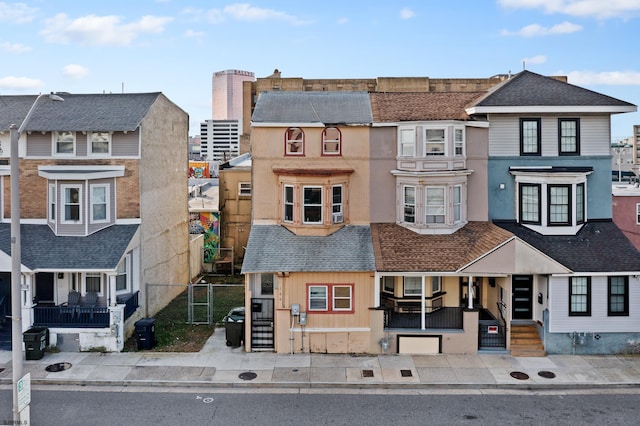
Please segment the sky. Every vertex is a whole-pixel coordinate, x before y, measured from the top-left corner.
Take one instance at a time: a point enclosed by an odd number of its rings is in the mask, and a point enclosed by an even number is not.
[[[279,0],[244,2],[209,0],[132,0],[124,1],[32,0],[17,2],[0,1],[0,95],[58,92],[81,93],[119,93],[162,92],[189,115],[191,136],[199,134],[200,122],[211,118],[211,83],[212,73],[230,68],[254,72],[256,77],[268,77],[277,68],[283,76],[313,79],[397,77],[482,78],[526,69],[544,75],[564,75],[572,83],[640,106],[640,0],[470,0],[448,1],[418,0],[319,1]],[[612,116],[612,141],[631,136],[634,124],[640,124],[640,112]]]

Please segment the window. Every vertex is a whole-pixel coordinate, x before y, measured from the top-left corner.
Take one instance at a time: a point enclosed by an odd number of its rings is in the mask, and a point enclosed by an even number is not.
[[[323,140],[323,155],[339,155],[341,151],[341,133],[337,128],[333,127],[329,127],[324,129],[322,136]]]
[[[55,221],[56,217],[56,201],[57,193],[56,188],[54,184],[50,184],[49,187],[49,221]]]
[[[413,128],[409,129],[400,129],[400,133],[399,137],[400,143],[399,152],[400,150],[400,156],[415,157],[415,132]]]
[[[453,220],[455,224],[461,222],[462,204],[461,192],[462,190],[461,186],[458,185],[453,187]]]
[[[353,284],[308,284],[308,311],[316,312],[353,313]]]
[[[91,206],[90,204],[91,212],[91,223],[107,222],[109,219],[109,198],[108,185],[91,185]]]
[[[579,119],[558,119],[559,155],[579,155]]]
[[[540,191],[541,188],[539,184],[532,184],[520,183],[520,223],[541,224],[540,211],[541,206]]]
[[[80,204],[81,194],[81,188],[78,186],[69,186],[63,185],[64,203],[64,214],[62,220],[65,223],[74,223],[81,222]]]
[[[425,223],[429,224],[436,223],[445,223],[445,188],[441,187],[427,187],[425,190],[425,210],[426,214],[425,219]]]
[[[285,185],[284,188],[284,222],[293,222],[293,218],[294,196],[294,190],[293,186]]]
[[[404,296],[421,296],[422,292],[422,281],[421,277],[404,277],[403,292]]]
[[[127,283],[128,277],[127,271],[128,267],[127,262],[128,264],[129,255],[127,255],[119,264],[117,268],[116,283],[116,292],[122,292],[126,291],[128,287]]]
[[[569,225],[571,222],[571,209],[570,205],[571,197],[571,187],[568,185],[548,185],[548,217],[549,225]]]
[[[65,131],[53,131],[54,143],[54,153],[64,155],[73,155],[75,152],[75,132]]]
[[[441,282],[441,277],[439,276],[432,276],[431,279],[431,289],[432,295],[438,293],[442,291]]]
[[[285,134],[286,155],[304,155],[304,135],[301,128],[288,128]]]
[[[342,189],[342,185],[334,185],[332,188],[332,223],[342,223],[344,220],[343,212]]]
[[[261,295],[273,295],[274,285],[274,276],[275,275],[271,274],[264,273],[260,275],[261,283]]]
[[[383,279],[383,291],[386,292],[391,293],[393,294],[395,290],[395,277],[393,276],[384,276]]]
[[[303,190],[304,197],[303,202],[303,222],[308,224],[317,223],[322,223],[322,187],[304,187]]]
[[[404,222],[411,223],[415,223],[415,211],[416,207],[415,192],[416,188],[412,186],[404,186],[403,195],[404,217]]]
[[[585,189],[584,183],[580,183],[576,185],[576,222],[579,224],[584,223],[585,219],[585,204],[584,187]]]
[[[425,156],[441,155],[445,155],[445,147],[446,133],[445,129],[425,129]]]
[[[628,277],[624,276],[613,276],[608,278],[608,316],[629,316],[629,296]]]
[[[90,154],[97,155],[106,154],[110,154],[111,136],[109,132],[90,132]]]
[[[541,120],[538,118],[522,118],[520,121],[520,155],[541,155]]]
[[[640,203],[638,204],[636,204],[636,224],[639,224],[640,226]]]
[[[251,192],[252,186],[251,188],[251,183],[247,182],[240,182],[239,184],[238,193],[239,191],[239,196],[251,196]]]
[[[102,273],[85,273],[85,292],[92,292],[101,293],[101,287]]]
[[[571,277],[569,283],[569,316],[591,316],[591,286],[590,277]]]
[[[465,146],[464,139],[464,129],[460,128],[456,128],[455,130],[454,128],[454,155],[457,156],[464,156],[465,154],[464,150]]]

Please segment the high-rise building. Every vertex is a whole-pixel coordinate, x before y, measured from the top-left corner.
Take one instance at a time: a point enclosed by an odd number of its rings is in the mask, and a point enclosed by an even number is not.
[[[242,124],[243,116],[243,81],[255,81],[255,76],[253,72],[231,69],[229,70],[219,71],[214,73],[212,79],[212,116],[213,120],[237,120]]]
[[[212,160],[225,161],[240,155],[239,132],[238,120],[206,120],[201,122],[200,143],[200,155],[202,159],[212,161]]]

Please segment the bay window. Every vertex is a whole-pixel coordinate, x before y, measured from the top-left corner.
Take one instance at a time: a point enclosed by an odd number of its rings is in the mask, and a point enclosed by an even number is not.
[[[445,223],[445,187],[427,187],[425,190],[425,224],[436,223]]]
[[[416,203],[415,194],[416,188],[413,186],[404,186],[403,191],[403,198],[404,214],[403,221],[407,223],[415,223],[415,217]]]
[[[571,216],[571,187],[568,185],[548,185],[548,221],[549,225],[569,225]]]
[[[408,128],[402,129],[402,127],[399,131],[399,150],[400,156],[411,157],[415,156],[415,128]]]
[[[540,184],[532,184],[522,183],[520,186],[520,223],[541,224],[540,211],[541,202],[540,193]]]
[[[81,222],[81,210],[80,206],[81,194],[81,186],[62,185],[63,194],[64,210],[62,221],[64,223],[76,223]]]
[[[90,207],[91,223],[107,222],[109,219],[109,202],[108,185],[104,184],[90,185],[91,194]]]
[[[303,187],[303,223],[312,224],[322,223],[323,218],[322,215],[323,198],[322,193],[322,187],[309,187]]]
[[[424,152],[426,156],[439,155],[437,156],[445,155],[446,149],[446,129],[442,128],[426,128],[425,131],[425,147]]]

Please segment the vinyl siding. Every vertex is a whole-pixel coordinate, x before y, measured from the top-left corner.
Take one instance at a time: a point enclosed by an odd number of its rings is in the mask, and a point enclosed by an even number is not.
[[[34,132],[32,133],[27,133],[27,137],[26,148],[27,148],[26,155],[27,157],[34,156],[51,156],[52,142],[52,136],[50,132],[45,133],[43,134],[39,132]]]
[[[140,157],[140,142],[139,129],[134,131],[125,133],[123,132],[114,132],[112,136],[112,157]]]
[[[109,195],[108,193],[109,201],[109,220],[106,222],[96,223],[92,223],[88,219],[88,230],[87,234],[91,234],[105,228],[110,226],[115,223],[115,217],[116,213],[115,206],[115,179],[100,179],[89,181],[89,191],[91,185],[102,184],[109,184]],[[91,212],[91,207],[89,203],[87,206],[87,218],[90,219],[89,216]]]

